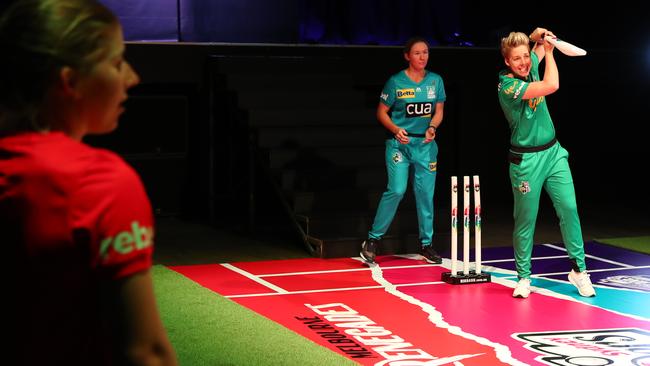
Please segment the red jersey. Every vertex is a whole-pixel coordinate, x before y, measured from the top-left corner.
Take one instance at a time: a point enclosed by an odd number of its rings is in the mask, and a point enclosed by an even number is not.
[[[15,349],[18,363],[33,364],[100,364],[111,358],[107,353],[111,346],[107,335],[108,319],[102,319],[102,307],[117,299],[104,299],[100,290],[132,274],[151,268],[153,244],[153,217],[150,204],[141,181],[133,169],[114,153],[94,148],[71,139],[61,133],[26,133],[0,138],[0,245],[10,254],[4,258],[9,262],[9,280],[15,291],[11,300],[15,306],[11,315],[17,325],[7,333],[15,336],[19,346]]]

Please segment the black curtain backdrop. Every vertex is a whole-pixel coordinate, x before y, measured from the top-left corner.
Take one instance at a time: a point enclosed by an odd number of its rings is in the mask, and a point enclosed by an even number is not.
[[[650,54],[650,15],[642,1],[619,1],[616,5],[595,7],[593,3],[571,2],[553,4],[542,2],[522,4],[512,2],[420,0],[285,0],[281,1],[251,0],[100,0],[116,12],[123,24],[126,39],[132,41],[182,41],[186,42],[320,44],[365,45],[399,45],[412,36],[422,36],[429,40],[432,46],[471,46],[498,47],[499,39],[514,30],[529,32],[536,26],[542,26],[552,30],[560,37],[587,49],[634,49],[646,55]]]
[[[459,7],[456,2],[421,0],[404,0],[400,1],[388,0],[323,0],[319,1],[300,1],[299,40],[303,43],[347,44],[362,45],[401,45],[409,38],[417,35],[428,39],[432,45],[440,45],[461,44],[464,40],[461,33]]]
[[[262,0],[220,0],[216,1],[194,0],[180,0],[180,40],[187,42],[255,43],[298,43],[297,25],[299,17],[299,0],[272,1]]]
[[[178,16],[177,5],[179,0],[131,0],[127,1],[119,0],[99,0],[104,4],[110,8],[118,17],[122,23],[125,40],[130,41],[178,41]]]
[[[170,41],[236,43],[300,43],[370,45],[398,45],[415,35],[427,38],[433,45],[471,45],[463,36],[460,25],[460,6],[457,2],[422,0],[286,0],[281,1],[255,0],[131,0],[127,2],[120,0],[101,0],[118,15],[124,27],[126,41]]]

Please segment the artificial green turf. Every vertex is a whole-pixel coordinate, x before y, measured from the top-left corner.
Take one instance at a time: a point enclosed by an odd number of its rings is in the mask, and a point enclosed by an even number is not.
[[[156,295],[160,312],[171,342],[175,348],[180,365],[187,366],[200,365],[354,365],[355,363],[338,354],[307,339],[256,313],[199,285],[183,276],[161,265],[155,265],[152,270]]]
[[[631,250],[647,254],[650,254],[650,236],[641,236],[639,237],[610,238],[602,239],[594,239],[598,242]]]

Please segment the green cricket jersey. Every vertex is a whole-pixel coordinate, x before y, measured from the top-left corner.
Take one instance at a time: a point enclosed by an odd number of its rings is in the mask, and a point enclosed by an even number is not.
[[[551,141],[555,136],[554,126],[547,107],[545,97],[541,97],[524,100],[521,98],[524,94],[530,82],[539,81],[539,59],[535,53],[531,51],[531,71],[525,81],[508,75],[512,71],[508,70],[501,71],[499,75],[498,96],[501,107],[508,121],[511,131],[511,145],[521,147],[531,147],[543,145]]]

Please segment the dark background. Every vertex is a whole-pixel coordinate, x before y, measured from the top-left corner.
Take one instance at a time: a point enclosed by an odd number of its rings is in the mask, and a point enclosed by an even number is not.
[[[592,2],[583,1],[554,3],[542,2],[524,4],[511,2],[410,0],[292,0],[276,1],[254,0],[137,0],[125,2],[118,0],[101,0],[121,18],[126,40],[240,43],[302,43],[364,45],[400,45],[408,38],[414,35],[426,37],[432,45],[496,47],[500,37],[513,30],[528,32],[536,26],[542,26],[579,45],[591,49],[597,48],[639,50],[647,56],[650,39],[648,32],[648,7],[641,1],[620,1],[602,6]]]
[[[499,39],[511,31],[531,32],[537,25],[552,30],[556,35],[589,51],[587,57],[556,56],[560,72],[560,90],[547,98],[559,140],[569,152],[580,207],[593,210],[592,216],[605,222],[632,216],[648,230],[650,226],[647,209],[650,202],[644,189],[649,157],[647,131],[650,76],[650,16],[642,1],[615,2],[605,7],[582,3],[524,5],[518,2],[499,3],[471,1],[377,0],[327,1],[197,0],[131,1],[103,0],[121,18],[127,43],[127,57],[142,78],[120,129],[112,136],[89,141],[119,151],[131,162],[142,175],[159,216],[176,216],[251,229],[251,181],[260,178],[236,168],[224,169],[214,162],[225,161],[238,167],[246,162],[232,160],[245,155],[232,150],[232,145],[248,145],[247,137],[230,122],[214,118],[211,99],[216,76],[213,57],[259,57],[255,70],[264,70],[269,57],[294,57],[331,60],[348,65],[340,72],[352,75],[369,95],[368,106],[374,107],[382,85],[389,75],[404,67],[400,45],[414,35],[424,36],[431,44],[429,68],[443,76],[447,93],[444,124],[439,132],[440,156],[437,192],[447,192],[449,175],[480,174],[485,195],[483,207],[500,207],[499,215],[508,220],[511,203],[506,157],[509,132],[496,97],[497,74],[504,64],[498,50]],[[436,207],[446,207],[448,196],[436,193]],[[278,202],[263,202],[270,207],[279,207]],[[258,192],[258,196],[267,196],[270,192]]]

